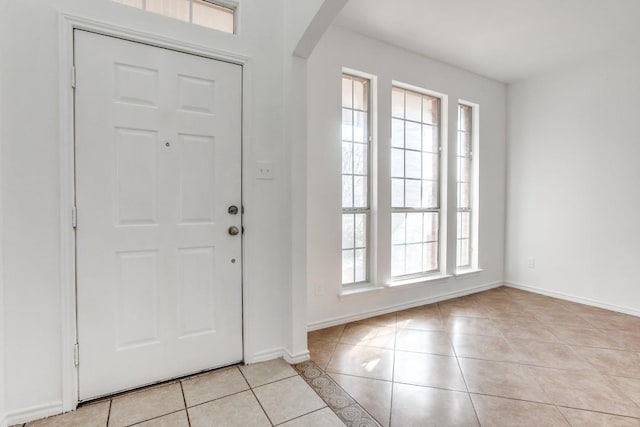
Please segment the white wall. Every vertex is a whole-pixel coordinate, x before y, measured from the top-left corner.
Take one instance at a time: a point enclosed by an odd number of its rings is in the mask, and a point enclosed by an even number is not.
[[[336,27],[330,27],[308,60],[308,153],[307,162],[308,184],[308,237],[307,246],[308,268],[308,322],[312,328],[341,322],[348,318],[397,306],[406,305],[456,292],[464,292],[478,286],[500,282],[503,274],[505,179],[506,86],[465,71],[347,31]],[[449,116],[455,118],[458,98],[480,104],[481,121],[480,126],[480,267],[485,271],[463,278],[453,278],[425,285],[381,290],[342,298],[338,297],[341,280],[341,151],[340,138],[341,72],[343,66],[378,76],[378,104],[380,157],[379,164],[383,167],[389,163],[388,145],[390,132],[391,98],[391,81],[396,80],[449,95]],[[449,233],[455,233],[455,194],[449,194]],[[455,140],[456,122],[452,118],[449,122],[450,145]],[[452,151],[449,160],[449,180],[456,179]],[[389,189],[381,192],[380,203],[389,203]],[[380,218],[382,230],[390,230],[390,219]],[[447,250],[450,261],[454,258],[455,248],[451,247]],[[378,277],[379,284],[383,284],[390,278]],[[391,187],[381,182],[381,188]],[[449,261],[449,273],[454,270]]]
[[[598,56],[558,71],[509,86],[509,120],[506,269],[506,280],[539,289],[589,300],[640,314],[640,272],[638,268],[640,256],[640,224],[638,220],[640,207],[640,128],[637,121],[640,116],[640,54],[636,48],[628,51]],[[535,258],[535,268],[528,268],[528,258]]]
[[[2,172],[2,148],[4,139],[3,128],[3,122],[4,112],[2,108],[3,104],[1,100],[5,98],[5,94],[4,87],[5,85],[3,64],[5,63],[5,53],[8,42],[8,35],[6,31],[7,26],[6,3],[0,3],[0,427],[5,427],[6,424],[5,419],[6,412],[5,405],[6,388],[4,354],[5,356],[5,341],[4,336],[5,324],[4,320],[5,316],[4,291],[3,242],[3,224],[4,226],[3,216]]]
[[[249,167],[244,171],[245,237],[245,254],[246,320],[249,326],[245,356],[247,362],[277,356],[290,340],[291,333],[282,330],[297,321],[286,318],[295,314],[284,305],[292,291],[290,282],[291,260],[291,243],[281,238],[289,232],[289,198],[288,189],[290,149],[284,137],[284,69],[285,45],[283,1],[242,0],[240,7],[240,34],[236,36],[219,33],[134,9],[105,0],[11,0],[2,2],[2,38],[7,44],[2,59],[2,79],[4,89],[0,103],[0,116],[2,120],[1,157],[4,239],[4,263],[5,377],[1,384],[8,390],[5,409],[15,423],[40,410],[51,414],[61,408],[62,390],[61,365],[62,338],[61,288],[70,285],[61,283],[59,171],[59,81],[69,76],[58,73],[58,12],[77,15],[175,39],[251,57],[250,106],[244,113],[250,124],[250,133],[244,136],[245,164]],[[274,181],[254,180],[254,160],[273,160],[275,176]]]

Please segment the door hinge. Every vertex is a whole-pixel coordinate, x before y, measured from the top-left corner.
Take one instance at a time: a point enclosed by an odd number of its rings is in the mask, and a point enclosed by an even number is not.
[[[71,86],[72,88],[76,88],[76,69],[73,65],[71,68]]]
[[[74,207],[72,207],[71,215],[72,213],[72,226],[74,229],[77,228],[77,209],[74,205]]]
[[[77,368],[79,365],[79,345],[77,342],[74,346],[74,364]]]

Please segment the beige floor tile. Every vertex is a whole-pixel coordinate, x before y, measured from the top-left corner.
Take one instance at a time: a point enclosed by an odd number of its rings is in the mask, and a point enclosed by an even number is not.
[[[25,424],[29,427],[106,427],[109,413],[110,402],[109,400],[98,403],[82,406],[75,411],[60,415],[32,422]]]
[[[589,322],[577,315],[570,313],[563,312],[561,306],[554,308],[549,308],[548,311],[543,312],[539,310],[530,309],[531,312],[538,321],[550,327],[558,326],[578,328],[593,327]]]
[[[438,303],[440,311],[443,317],[457,316],[462,317],[471,317],[486,318],[488,315],[487,311],[479,304],[474,299],[469,298],[467,299],[456,299]]]
[[[481,425],[484,427],[538,427],[542,426],[549,427],[568,427],[569,425],[560,412],[555,406],[496,397],[470,394]]]
[[[334,373],[330,375],[336,382],[343,389],[352,397],[370,414],[383,426],[387,427],[389,424],[391,407],[392,387],[392,383],[385,381],[364,378],[344,375]]]
[[[346,345],[348,344],[339,344],[336,348],[327,369],[328,372],[359,376],[390,381],[392,379],[394,350],[373,347]]]
[[[280,425],[282,427],[344,427],[345,425],[335,414],[330,408],[325,408],[295,419]]]
[[[640,330],[632,331],[613,331],[610,330],[606,331],[609,335],[616,340],[618,344],[616,348],[631,351],[640,352]]]
[[[638,317],[607,311],[602,311],[602,312],[590,314],[581,314],[580,316],[590,323],[593,327],[602,329],[621,330],[636,331],[640,330],[640,318]]]
[[[394,378],[394,382],[440,388],[461,391],[467,391],[463,377],[455,357],[418,353],[414,353],[397,351],[395,357]]]
[[[341,335],[346,325],[339,325],[332,327],[318,330],[314,331],[308,333],[308,339],[309,343],[319,340],[319,341],[338,342]]]
[[[264,362],[248,365],[240,366],[240,369],[251,387],[257,387],[272,382],[297,375],[294,369],[282,359],[280,358]]]
[[[337,343],[327,341],[315,340],[312,342],[310,341],[308,345],[308,349],[310,353],[310,357],[312,361],[316,363],[321,369],[326,369]]]
[[[435,303],[434,305],[424,306],[414,308],[398,312],[397,317],[397,327],[404,329],[413,329],[433,331],[445,331],[445,326],[438,306]]]
[[[639,406],[640,406],[640,379],[617,377],[607,377],[616,387],[619,390]]]
[[[189,427],[189,422],[187,416],[186,410],[167,415],[147,421],[134,425],[137,427]]]
[[[559,326],[551,326],[550,329],[553,334],[563,343],[573,345],[594,347],[609,348],[620,348],[620,344],[616,337],[611,335],[611,331],[589,328],[570,328]]]
[[[391,421],[391,426],[416,427],[446,427],[451,426],[470,427],[479,425],[468,393],[393,383],[393,403]]]
[[[518,364],[503,362],[498,362],[460,358],[459,363],[468,388],[470,392],[531,401],[545,403],[552,403],[535,380],[527,367]]]
[[[409,329],[398,330],[396,338],[396,350],[428,353],[452,356],[454,355],[453,348],[448,334],[444,332],[434,331],[428,331]]]
[[[364,324],[378,326],[389,327],[396,328],[396,313],[394,312],[392,313],[386,314],[372,317],[365,319],[353,322],[352,324]]]
[[[233,367],[227,369],[215,371],[185,379],[182,383],[183,391],[187,406],[192,406],[250,389],[243,376],[237,367]]]
[[[558,338],[545,326],[533,318],[526,320],[520,319],[502,320],[494,320],[494,323],[498,330],[507,338],[525,339],[546,342],[559,342]]]
[[[284,380],[258,387],[253,390],[260,403],[264,409],[272,423],[277,424],[296,418],[326,406],[324,402],[301,377],[296,376]]]
[[[532,374],[550,400],[556,405],[626,416],[640,417],[640,407],[634,403],[611,384],[608,379],[598,373],[592,372],[565,371],[556,369],[528,367]]]
[[[538,366],[570,370],[593,370],[593,367],[573,351],[572,348],[564,344],[543,342],[519,339],[508,339],[509,342],[518,355],[518,359],[521,363]]]
[[[609,375],[633,378],[640,378],[640,355],[637,353],[618,350],[584,347],[573,347],[574,352],[586,360],[600,372],[604,374]]]
[[[559,407],[559,409],[571,426],[576,427],[640,427],[640,419],[630,418],[581,410]]]
[[[359,345],[393,349],[395,344],[396,327],[391,327],[381,326],[373,324],[354,323],[347,325],[340,339],[340,343],[344,344]]]
[[[255,427],[270,426],[271,424],[255,397],[251,391],[246,391],[240,393],[190,408],[188,410],[191,427],[227,427],[250,426]]]
[[[501,337],[482,336],[459,334],[453,334],[451,338],[457,357],[479,358],[478,359],[501,361],[510,361],[514,362],[519,360],[516,352],[511,347],[505,338]]]
[[[497,329],[494,323],[491,319],[468,317],[454,317],[446,317],[446,330],[452,334],[465,334],[489,336],[502,337],[502,333]]]
[[[140,391],[133,392],[113,399],[109,419],[109,426],[117,427],[126,426],[144,421],[181,410],[185,409],[183,396],[180,384],[176,382],[166,385],[159,386]]]

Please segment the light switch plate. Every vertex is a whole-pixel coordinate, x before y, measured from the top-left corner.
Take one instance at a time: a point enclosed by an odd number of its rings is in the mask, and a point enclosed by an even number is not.
[[[256,161],[256,179],[265,180],[273,180],[273,162],[269,161]]]

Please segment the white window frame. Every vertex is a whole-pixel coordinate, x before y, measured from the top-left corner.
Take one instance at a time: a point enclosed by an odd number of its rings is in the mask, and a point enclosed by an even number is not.
[[[448,136],[449,132],[448,125],[448,114],[449,108],[448,95],[421,87],[399,81],[392,80],[389,94],[391,98],[391,90],[395,87],[436,98],[440,100],[439,128],[440,134],[439,193],[439,211],[438,262],[438,269],[430,272],[398,276],[392,276],[391,269],[391,258],[389,262],[388,276],[390,279],[387,285],[393,287],[450,277],[447,273],[448,209]],[[389,223],[391,223],[391,216],[396,210],[392,207],[391,188],[389,194],[389,204],[388,209]],[[389,256],[392,256],[391,234],[389,240]],[[389,137],[388,152],[392,152],[391,137]],[[389,172],[387,185],[391,186],[391,170]],[[390,110],[388,119],[391,125],[392,115]]]
[[[458,105],[470,107],[472,113],[471,118],[472,122],[471,127],[471,170],[470,177],[471,181],[470,189],[471,193],[469,209],[464,210],[471,213],[470,229],[470,253],[469,258],[471,262],[467,265],[458,267],[457,251],[458,235],[456,226],[456,275],[472,272],[480,270],[479,261],[479,228],[480,206],[480,172],[480,149],[479,145],[480,135],[480,105],[463,99],[458,99]],[[456,143],[456,168],[458,167],[458,150],[460,145]],[[460,127],[458,122],[456,128],[456,142],[458,142],[459,131]],[[457,214],[460,210],[456,197],[456,223],[457,221]],[[456,188],[458,180],[458,171],[456,170]]]
[[[342,215],[352,213],[364,213],[367,217],[366,238],[365,280],[356,282],[341,283],[341,289],[346,290],[365,288],[376,282],[377,246],[377,187],[377,81],[377,76],[350,68],[343,67],[340,76],[341,85],[343,75],[369,81],[367,118],[368,132],[367,187],[368,208],[341,208],[340,224],[342,225]],[[340,105],[340,112],[343,108],[341,98]],[[340,141],[343,141],[341,132]]]

